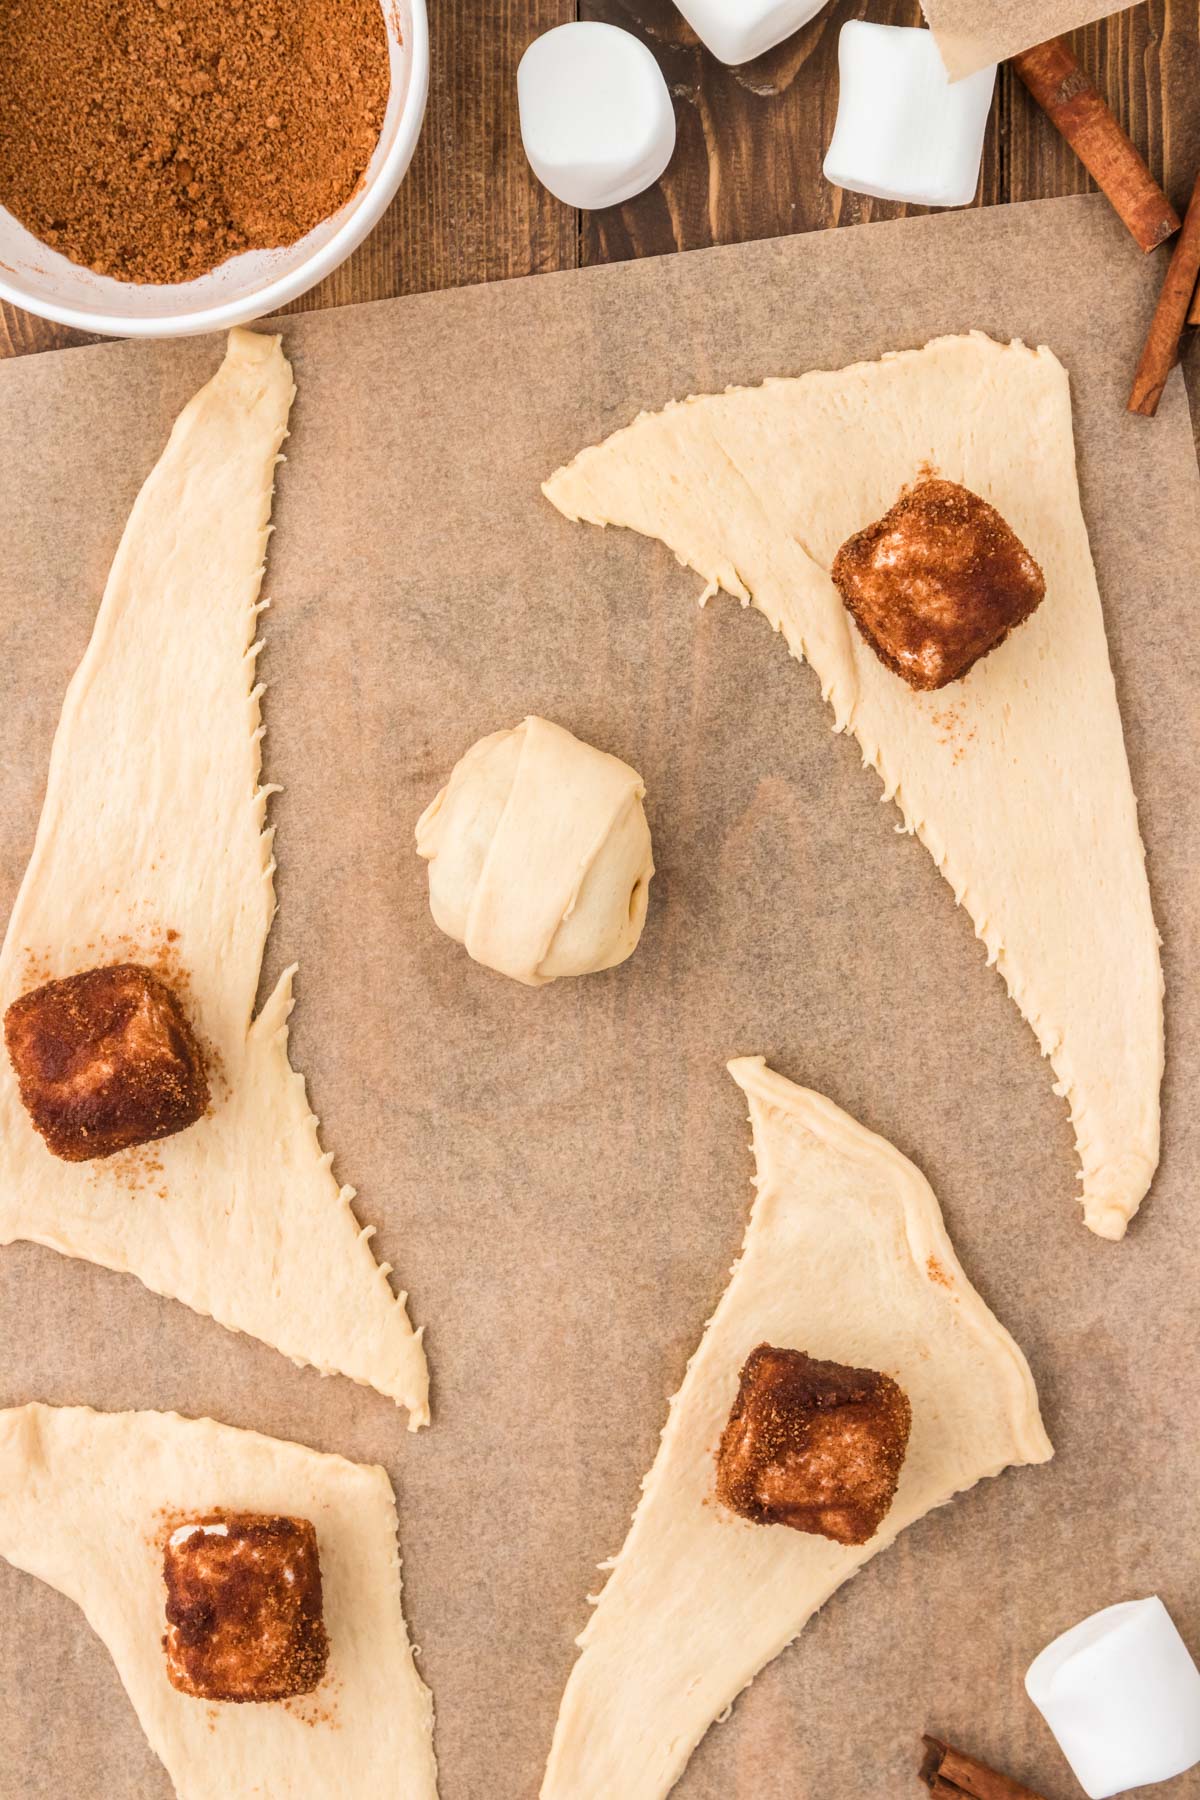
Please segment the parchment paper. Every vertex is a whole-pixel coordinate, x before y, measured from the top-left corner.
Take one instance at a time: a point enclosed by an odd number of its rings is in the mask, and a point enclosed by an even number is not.
[[[689,1800],[858,1800],[912,1793],[921,1731],[940,1730],[1061,1800],[1076,1791],[1020,1680],[1048,1638],[1104,1603],[1157,1590],[1200,1651],[1200,1509],[1196,1483],[1197,1089],[1197,471],[1178,378],[1153,424],[1122,410],[1156,282],[1102,198],[1080,198],[839,232],[287,320],[300,394],[279,490],[268,583],[266,776],[286,785],[275,807],[281,907],[269,961],[301,960],[294,1048],[339,1167],[428,1328],[436,1424],[414,1441],[391,1403],[344,1380],[324,1380],[123,1278],[24,1244],[0,1253],[0,1400],[178,1408],[385,1463],[398,1486],[409,1620],[435,1695],[445,1800],[531,1800],[597,1563],[618,1548],[674,1389],[737,1252],[751,1196],[747,1122],[724,1059],[758,1051],[894,1140],[932,1179],[967,1270],[1031,1357],[1058,1460],[993,1481],[920,1523],[846,1588],[710,1734],[677,1790]],[[1163,1169],[1126,1244],[1101,1244],[1079,1224],[1069,1123],[1033,1041],[923,848],[903,836],[852,742],[831,736],[815,684],[759,617],[720,599],[699,613],[696,580],[646,540],[569,526],[539,497],[538,481],[580,446],[674,395],[851,361],[969,326],[1054,344],[1072,371],[1083,481],[1165,947],[1170,1029]],[[129,506],[175,415],[221,354],[210,341],[75,350],[0,367],[0,904],[7,908],[31,845],[53,728]],[[645,775],[658,869],[643,945],[624,969],[532,992],[478,968],[432,927],[411,830],[420,811],[470,742],[534,708],[630,761]],[[7,1800],[157,1800],[168,1792],[101,1647],[67,1601],[0,1563],[0,1790]]]
[[[1033,46],[1126,8],[1113,0],[920,0],[952,80],[961,78],[992,62],[1003,60]]]

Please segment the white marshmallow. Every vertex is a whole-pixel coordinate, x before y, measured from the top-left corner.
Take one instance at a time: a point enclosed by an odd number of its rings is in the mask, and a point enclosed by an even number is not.
[[[676,129],[674,111],[666,82],[652,54],[638,39],[622,29],[598,22],[573,22],[551,29],[533,42],[522,57],[517,78],[521,133],[528,161],[544,187],[569,206],[591,209],[618,204],[643,191],[662,175],[673,153]]]
[[[932,35],[929,30],[850,21],[843,26],[839,41],[840,94],[835,130],[824,164],[824,175],[832,184],[877,198],[940,207],[967,206],[975,196],[996,72],[994,64],[951,84]]]
[[[1026,1674],[1026,1691],[1042,1714],[1090,1800],[1098,1800],[1176,1776],[1200,1762],[1200,1672],[1161,1601],[1156,1597],[1107,1607],[1057,1638],[1035,1660]]]
[[[192,1521],[179,1526],[172,1532],[168,1541],[171,1548],[176,1548],[199,1530],[205,1535],[229,1535],[229,1525],[224,1522],[213,1522],[202,1524],[197,1521]]]
[[[826,0],[676,0],[679,11],[709,50],[722,62],[736,66],[761,55],[794,33],[820,10]]]

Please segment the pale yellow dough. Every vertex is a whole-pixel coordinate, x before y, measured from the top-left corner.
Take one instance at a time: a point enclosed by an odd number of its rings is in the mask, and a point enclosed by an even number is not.
[[[541,1800],[657,1800],[673,1786],[708,1727],[842,1583],[918,1517],[1010,1464],[1039,1463],[1051,1456],[1026,1359],[965,1278],[945,1230],[937,1200],[925,1179],[898,1151],[818,1094],[796,1087],[753,1057],[728,1065],[749,1099],[758,1192],[740,1259],[675,1398],[630,1531],[579,1644],[582,1652],[566,1685]],[[754,1525],[722,1509],[714,1500],[714,1457],[747,1354],[761,1341],[889,1374],[905,1389],[913,1409],[911,1438],[895,1501],[878,1534],[864,1546],[848,1547],[785,1527]]]
[[[643,928],[653,867],[650,834],[642,804],[645,788],[637,771],[551,722],[532,715],[513,730],[494,733],[478,741],[456,765],[448,782],[422,814],[416,829],[417,853],[429,862],[430,907],[438,927],[464,946],[474,960],[530,986],[611,968],[631,956]]]
[[[627,526],[663,541],[708,584],[762,610],[798,658],[812,662],[838,731],[848,729],[953,888],[1051,1062],[1070,1106],[1082,1167],[1084,1221],[1100,1236],[1119,1239],[1150,1184],[1159,1155],[1159,1091],[1163,1064],[1162,991],[1158,946],[1097,585],[1078,495],[1067,375],[1052,354],[972,333],[864,364],[673,404],[584,452],[545,484],[546,495],[568,518]],[[844,539],[882,515],[927,466],[983,496],[1004,516],[1046,572],[1047,597],[1033,617],[958,683],[936,693],[916,694],[878,660],[853,627],[828,573]]]
[[[196,1126],[150,1147],[89,1163],[66,1163],[53,1157],[28,1121],[8,1058],[0,1052],[0,1244],[22,1237],[136,1276],[149,1287],[265,1341],[295,1360],[369,1384],[408,1408],[412,1427],[428,1421],[426,1364],[421,1342],[351,1210],[352,1191],[336,1181],[286,1046],[293,970],[286,971],[258,1016],[252,1015],[265,942],[274,912],[272,833],[264,824],[270,788],[259,785],[262,732],[254,639],[275,469],[294,389],[278,338],[236,330],[220,371],[180,414],[163,455],[141,491],[118,549],[89,645],[63,704],[36,841],[0,954],[0,1013],[29,986],[105,962],[145,960],[175,980],[210,1060],[213,1108]]]
[[[73,1599],[108,1648],[144,1731],[183,1800],[436,1800],[432,1700],[415,1667],[403,1615],[394,1499],[386,1471],[214,1422],[152,1412],[107,1414],[33,1404],[0,1413],[0,1555]],[[313,1693],[282,1703],[208,1704],[176,1691],[168,1681],[164,1651],[163,1540],[180,1518],[232,1510],[306,1517],[316,1529],[322,1574],[324,1616],[330,1648],[326,1677]]]

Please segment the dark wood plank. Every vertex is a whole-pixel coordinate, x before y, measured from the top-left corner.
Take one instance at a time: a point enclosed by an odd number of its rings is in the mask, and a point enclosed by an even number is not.
[[[1200,86],[1200,30],[1195,5],[1187,9],[1176,0],[1154,0],[1072,34],[1070,41],[1078,57],[1182,213],[1200,157],[1200,111],[1194,101]],[[1094,185],[1068,146],[1040,112],[1011,68],[1001,70],[1003,109],[1008,122],[1008,149],[1005,174],[1006,198],[1017,200],[1093,190]]]
[[[820,169],[837,114],[837,35],[846,19],[866,15],[880,22],[915,25],[921,18],[918,0],[878,0],[867,7],[848,0],[827,8],[789,44],[740,70],[726,70],[699,46],[669,0],[582,0],[585,13],[638,32],[660,57],[675,95],[681,145],[659,189],[583,222],[583,259],[589,263],[899,215],[915,210],[831,190]],[[1164,170],[1174,198],[1186,200],[1194,168],[1200,164],[1200,22],[1189,0],[1154,0],[1074,34],[1077,52],[1160,178]],[[1092,185],[1074,155],[1035,106],[1012,70],[1001,68],[977,203],[1069,194]]]
[[[98,341],[88,335],[40,318],[14,306],[0,302],[0,357],[21,355],[44,350],[63,348]]]
[[[645,40],[658,56],[676,101],[678,143],[675,157],[660,185],[622,207],[586,216],[582,228],[582,260],[588,264],[898,216],[923,210],[869,199],[830,187],[820,172],[838,109],[837,41],[843,23],[866,12],[877,22],[917,26],[922,17],[918,0],[876,0],[867,8],[853,0],[836,0],[782,47],[739,69],[727,69],[701,47],[669,0],[581,0],[582,14],[630,29]],[[983,204],[1002,199],[1002,118],[997,111],[990,126],[980,193]]]
[[[659,57],[676,100],[680,146],[662,183],[624,207],[580,218],[546,194],[531,175],[521,150],[515,100],[515,68],[525,47],[539,32],[574,15],[576,0],[431,0],[434,63],[429,112],[412,171],[384,221],[350,261],[296,306],[329,305],[795,231],[853,223],[912,210],[840,192],[824,182],[820,169],[837,110],[837,33],[850,16],[916,25],[920,0],[836,0],[785,46],[741,70],[727,70],[701,49],[669,0],[578,0],[580,15],[621,24],[642,36]],[[1152,0],[1075,35],[1077,51],[1179,205],[1200,162],[1200,21],[1195,0]],[[1010,72],[1002,69],[987,145],[978,204],[1074,192],[1088,187],[1088,177]],[[0,354],[19,354],[81,340],[76,334],[0,307]]]

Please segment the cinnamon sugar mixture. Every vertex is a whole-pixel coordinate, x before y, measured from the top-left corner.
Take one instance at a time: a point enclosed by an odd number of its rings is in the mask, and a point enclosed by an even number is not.
[[[380,0],[3,0],[0,4],[0,202],[37,237],[92,270],[131,282],[172,282],[195,278],[240,251],[290,245],[339,208],[355,191],[379,138],[389,91],[388,42]]]

